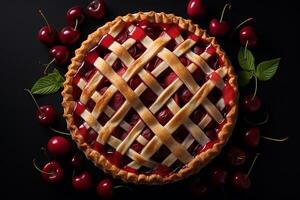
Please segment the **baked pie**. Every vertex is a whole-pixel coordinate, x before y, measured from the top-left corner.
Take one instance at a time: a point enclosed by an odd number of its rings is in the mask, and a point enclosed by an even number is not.
[[[77,50],[67,73],[62,94],[63,98],[64,115],[66,119],[68,128],[79,147],[94,164],[110,174],[127,182],[150,184],[162,184],[177,181],[197,172],[219,153],[230,136],[236,120],[237,112],[237,99],[238,95],[236,77],[230,62],[223,51],[213,38],[207,36],[206,32],[190,21],[170,14],[150,12],[142,12],[119,17],[101,27],[89,36],[87,40],[83,42],[81,47]]]

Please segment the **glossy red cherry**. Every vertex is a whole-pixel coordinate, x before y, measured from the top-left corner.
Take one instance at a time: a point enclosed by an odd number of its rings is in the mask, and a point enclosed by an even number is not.
[[[242,102],[244,110],[250,113],[252,113],[258,111],[261,107],[262,103],[261,99],[257,95],[253,98],[252,99],[252,95],[249,95],[245,97]]]
[[[76,21],[77,21],[77,25],[80,25],[84,20],[85,16],[83,11],[81,7],[77,6],[70,8],[67,12],[66,17],[67,21],[70,26],[74,26],[76,25]]]
[[[193,181],[192,182],[189,186],[191,192],[193,196],[198,197],[202,197],[206,195],[207,195],[208,191],[209,191],[208,184],[206,183],[201,179],[197,179]]]
[[[211,20],[209,27],[209,32],[210,30],[211,35],[216,36],[222,36],[228,33],[228,32],[230,28],[229,23],[226,21],[224,21],[220,22],[220,21],[216,19],[212,19],[214,20]]]
[[[71,159],[69,163],[70,163],[70,164],[73,168],[77,168],[77,169],[81,167],[82,165],[82,156],[79,155],[81,154],[76,153],[78,154],[74,154]]]
[[[165,109],[163,110],[159,112],[158,111],[157,117],[158,121],[163,125],[167,124],[172,117],[173,116],[170,110],[169,109]]]
[[[245,144],[246,144],[251,147],[257,147],[259,143],[260,139],[260,132],[259,128],[255,127],[250,127],[252,128],[249,128],[246,132],[244,136],[244,140]]]
[[[80,174],[72,177],[72,184],[73,188],[77,191],[84,192],[82,191],[87,191],[91,189],[93,185],[92,176],[91,178],[91,174],[85,171]]]
[[[41,28],[38,33],[38,40],[43,43],[47,45],[53,45],[57,40],[57,32],[53,27],[47,26],[45,26]]]
[[[41,125],[50,125],[55,121],[57,116],[56,113],[55,108],[51,105],[43,105],[45,106],[40,106],[38,110],[36,112],[36,116],[38,120]]]
[[[77,29],[70,26],[67,26],[65,27],[61,30],[59,34],[59,38],[62,43],[66,45],[70,45],[74,44],[78,41],[80,37],[80,33]]]
[[[220,187],[224,185],[225,185],[225,184],[227,180],[228,173],[225,169],[221,168],[217,168],[213,170],[211,174],[211,183],[215,186]]]
[[[68,60],[70,53],[68,49],[64,46],[60,45],[57,45],[50,49],[49,54],[50,52],[50,57],[53,58],[53,59],[57,65],[62,65],[66,64],[66,63]]]
[[[203,2],[202,0],[190,0],[187,7],[187,13],[190,18],[201,18],[205,16],[206,12],[206,7]]]
[[[239,36],[240,42],[242,45],[246,45],[247,43],[247,47],[252,48],[250,47],[254,47],[257,43],[257,37],[255,29],[251,26],[247,26],[243,27],[240,31]]]
[[[100,181],[97,186],[96,191],[97,195],[103,199],[111,199],[112,197],[113,192],[112,194],[113,185],[112,180],[108,179],[104,179]]]
[[[57,32],[48,22],[48,21],[45,16],[40,9],[39,12],[43,18],[45,22],[47,25],[42,27],[39,31],[38,34],[38,40],[43,43],[47,45],[53,45],[57,40]]]
[[[38,170],[41,174],[43,179],[44,180],[49,183],[56,183],[60,182],[63,178],[63,169],[61,165],[58,162],[54,161],[53,161],[46,163],[42,169],[38,168],[35,162],[35,160],[33,160],[33,165],[37,171]]]
[[[86,9],[87,11],[88,16],[95,19],[101,19],[105,16],[106,12],[106,8],[104,0],[94,0],[92,1],[88,4]]]
[[[239,172],[234,173],[233,177],[232,182],[234,188],[241,191],[242,190],[248,190],[251,186],[251,182],[247,174],[242,172],[237,171]]]
[[[185,104],[186,103],[190,101],[190,100],[193,96],[193,94],[187,89],[183,90],[183,91],[180,96],[181,101]]]
[[[228,33],[228,32],[230,28],[228,21],[223,20],[223,18],[226,8],[230,9],[231,8],[231,4],[227,3],[224,7],[222,12],[220,20],[216,19],[211,20],[209,27],[209,29],[210,33],[214,36],[223,36]]]
[[[65,138],[61,136],[54,136],[48,141],[47,146],[47,151],[52,155],[58,157],[62,157],[68,155],[71,150],[71,145],[70,141]]]
[[[230,165],[234,166],[238,166],[243,165],[246,161],[246,153],[241,149],[237,147],[232,147],[228,150],[227,155],[227,160]]]

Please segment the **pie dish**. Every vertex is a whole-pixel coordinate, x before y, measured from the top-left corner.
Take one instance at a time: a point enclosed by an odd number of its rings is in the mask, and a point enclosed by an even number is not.
[[[99,28],[87,38],[77,50],[67,73],[62,94],[63,100],[64,116],[67,122],[67,126],[78,146],[95,165],[116,177],[128,182],[143,184],[164,184],[183,179],[197,172],[218,154],[229,138],[236,121],[238,92],[235,74],[230,62],[223,51],[213,38],[209,37],[204,30],[190,21],[170,14],[151,12],[140,12],[119,17]]]

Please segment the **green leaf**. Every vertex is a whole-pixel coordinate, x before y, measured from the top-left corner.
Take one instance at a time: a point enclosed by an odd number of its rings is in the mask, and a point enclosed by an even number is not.
[[[242,69],[249,71],[254,71],[255,69],[255,59],[251,51],[247,49],[243,48],[245,47],[240,47],[240,49],[238,53],[238,57],[239,65],[240,65]]]
[[[31,89],[31,93],[34,94],[38,94],[43,95],[52,94],[58,91],[63,85],[64,79],[57,69],[54,69],[53,72],[41,78],[35,83]]]
[[[240,71],[238,74],[238,82],[240,86],[244,86],[247,85],[253,76],[253,73],[251,72],[244,71]]]
[[[259,64],[258,65],[256,71],[256,76],[257,76],[259,80],[264,81],[271,79],[275,74],[278,68],[280,60],[280,58],[277,58],[275,59],[264,61]]]

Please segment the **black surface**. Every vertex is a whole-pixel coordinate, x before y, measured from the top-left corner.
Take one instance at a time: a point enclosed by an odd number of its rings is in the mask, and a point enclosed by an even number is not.
[[[62,198],[81,199],[86,195],[94,199],[93,193],[87,194],[78,194],[72,190],[69,179],[58,186],[49,186],[43,182],[37,172],[33,168],[31,162],[34,157],[40,157],[39,148],[44,145],[52,134],[37,123],[34,115],[35,109],[33,103],[23,89],[31,86],[42,73],[41,63],[45,63],[49,61],[47,49],[36,40],[36,35],[43,22],[37,12],[39,8],[43,9],[50,22],[59,29],[65,25],[65,14],[68,8],[75,5],[84,5],[87,1],[63,0],[31,0],[23,1],[11,0],[2,2],[0,26],[1,37],[0,50],[1,98],[0,102],[1,110],[1,123],[0,144],[1,152],[0,163],[1,197],[8,195],[13,199],[21,194],[23,198],[40,198],[47,199]],[[295,199],[297,193],[299,194],[297,181],[299,178],[298,149],[296,145],[299,141],[299,126],[297,122],[298,118],[292,116],[296,112],[298,102],[295,96],[300,89],[296,89],[298,78],[297,72],[299,68],[297,46],[293,41],[299,34],[295,27],[297,23],[297,10],[294,1],[289,3],[280,1],[264,0],[232,1],[233,8],[230,14],[230,20],[234,25],[250,16],[254,17],[259,36],[259,45],[254,50],[257,60],[270,59],[276,57],[283,57],[276,77],[270,81],[259,84],[259,93],[270,113],[271,118],[268,124],[263,127],[263,134],[276,137],[290,136],[290,141],[280,144],[263,141],[259,149],[261,155],[251,175],[253,186],[247,194],[227,194],[228,199]],[[131,12],[152,10],[173,13],[180,16],[186,17],[186,1],[160,0],[108,0],[109,16],[104,20],[98,22],[90,21],[82,27],[85,35],[116,16]],[[143,194],[149,197],[157,197],[162,193],[169,195],[184,194],[188,193],[184,186],[189,181],[181,181],[180,183],[162,187],[134,188],[135,192],[131,195],[137,197]],[[213,16],[219,16],[225,1],[211,0],[209,4],[209,18]],[[61,98],[58,94],[50,96],[38,98],[39,104],[48,103],[55,104],[60,113],[62,109],[60,105]],[[238,47],[237,37],[233,40],[227,39],[225,49],[232,59],[235,60]],[[202,27],[207,27],[207,20],[199,22]],[[96,169],[89,164],[88,169],[96,173]],[[243,129],[238,129],[235,134],[241,134]],[[216,196],[222,197],[222,192],[216,192]],[[64,124],[59,126],[64,129]],[[104,175],[100,174],[96,179]]]

